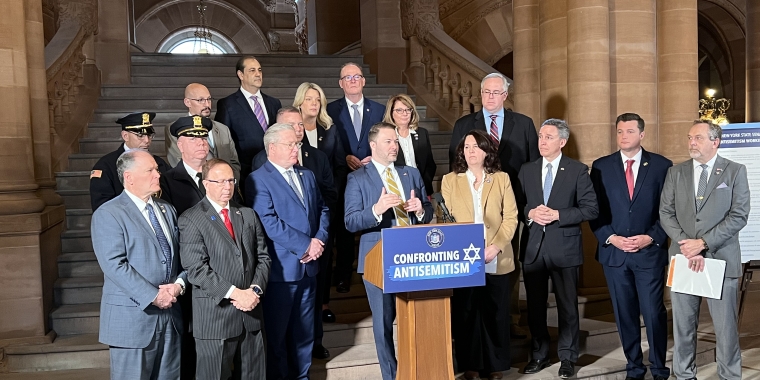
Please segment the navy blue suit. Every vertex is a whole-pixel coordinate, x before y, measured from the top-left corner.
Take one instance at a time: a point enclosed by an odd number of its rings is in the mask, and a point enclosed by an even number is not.
[[[303,205],[283,175],[268,161],[246,178],[246,199],[259,216],[264,229],[269,253],[272,262],[267,291],[262,299],[267,339],[267,379],[307,379],[311,361],[312,346],[314,337],[314,317],[316,277],[320,266],[316,260],[303,264],[299,261],[307,250],[312,238],[327,242],[330,215],[317,187],[314,173],[300,166],[293,167],[303,193]]]
[[[379,198],[384,185],[375,165],[371,162],[349,174],[345,196],[345,224],[348,231],[361,233],[359,253],[358,273],[364,273],[364,263],[367,253],[380,239],[382,229],[392,227],[395,217],[393,209],[389,209],[383,214],[380,223],[374,216],[372,208]],[[394,380],[396,376],[397,362],[395,355],[393,337],[393,324],[396,312],[395,305],[395,296],[391,294],[384,294],[382,290],[365,280],[364,283],[372,314],[374,338],[383,380]],[[427,197],[422,177],[416,168],[401,166],[396,166],[401,188],[407,200],[414,189],[415,196],[421,200],[424,211],[423,219],[418,221],[414,212],[409,214],[412,224],[429,223],[433,214],[432,206]]]
[[[642,150],[641,160],[635,180],[633,198],[629,197],[624,164],[620,151],[598,159],[592,165],[591,177],[599,204],[599,217],[589,223],[598,241],[597,259],[603,266],[614,308],[618,330],[627,360],[627,377],[643,378],[646,374],[641,347],[640,314],[644,317],[650,350],[649,359],[653,376],[669,377],[670,373],[665,364],[668,331],[666,310],[663,303],[664,273],[668,263],[667,236],[660,225],[659,216],[660,196],[668,169],[672,166],[672,162],[660,155]],[[628,237],[646,234],[654,240],[652,244],[634,253],[627,253],[606,242],[613,235]]]
[[[264,131],[253,111],[248,100],[239,89],[227,97],[217,100],[217,110],[214,120],[228,126],[241,164],[241,178],[246,178],[252,170],[250,165],[255,155],[264,149],[263,139]],[[261,93],[270,125],[274,124],[278,110],[282,107],[279,99]]]

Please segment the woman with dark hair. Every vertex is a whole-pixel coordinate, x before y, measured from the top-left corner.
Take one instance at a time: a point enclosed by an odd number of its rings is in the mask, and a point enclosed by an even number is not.
[[[510,283],[508,274],[514,270],[515,266],[511,242],[517,226],[517,209],[514,195],[508,175],[501,171],[496,148],[484,130],[472,130],[467,133],[458,145],[455,152],[454,171],[443,176],[441,187],[441,193],[453,217],[459,222],[484,224],[486,273],[486,286],[454,289],[452,300],[452,329],[458,369],[464,372],[464,380],[479,379],[481,374],[489,379],[502,379],[502,372],[510,368]]]
[[[428,132],[425,128],[419,127],[420,118],[414,103],[408,95],[398,94],[388,100],[383,121],[395,125],[399,143],[399,150],[395,165],[416,167],[421,175],[428,196],[435,192],[433,188],[433,180],[436,170],[436,164],[434,160]]]

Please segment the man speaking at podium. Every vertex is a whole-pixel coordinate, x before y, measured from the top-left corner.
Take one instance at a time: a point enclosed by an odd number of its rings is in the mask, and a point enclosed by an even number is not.
[[[371,162],[348,175],[345,196],[345,222],[347,230],[353,233],[361,232],[357,273],[364,274],[364,259],[370,250],[380,239],[380,231],[384,228],[429,223],[433,215],[432,206],[427,197],[426,190],[419,171],[415,168],[395,165],[399,147],[397,134],[393,125],[381,122],[374,125],[370,130],[368,135],[371,152]],[[385,293],[379,288],[364,279],[364,283],[372,314],[374,339],[383,380],[395,380],[397,365],[393,340],[393,324],[396,314],[395,295]]]

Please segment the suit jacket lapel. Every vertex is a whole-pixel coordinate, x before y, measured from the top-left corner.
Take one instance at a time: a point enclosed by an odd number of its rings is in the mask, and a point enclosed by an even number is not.
[[[358,141],[361,141],[372,126],[370,121],[371,119],[371,108],[367,98],[365,96],[364,101],[364,109],[362,117],[362,126],[359,139]]]
[[[229,214],[233,228],[233,232],[235,236],[235,244],[242,253],[243,248],[242,245],[242,231],[244,223],[243,224],[242,214],[237,207],[233,207],[230,203],[229,209],[230,208]],[[241,257],[245,257],[245,255],[241,255]]]
[[[241,91],[238,88],[236,99],[236,100],[241,107],[242,107],[252,120],[255,120],[256,124],[259,124],[257,119],[250,105],[250,104]]]
[[[641,160],[635,182],[634,189],[634,193],[631,202],[635,201],[645,180],[648,173],[650,156],[648,152],[642,149],[642,155]],[[626,189],[627,187],[627,181],[626,183]]]
[[[482,210],[486,210],[486,206],[489,195],[493,187],[494,180],[492,174],[487,174],[484,176],[483,183],[480,185],[483,186],[481,204]]]
[[[558,189],[562,186],[554,186],[555,183],[563,183],[565,174],[565,168],[567,157],[563,154],[558,165],[557,172],[556,176],[553,177],[553,181],[551,190],[549,198],[547,203],[550,203],[553,196],[552,195],[562,190]],[[539,181],[541,180],[540,176],[541,170],[539,173]],[[539,187],[543,189],[543,186]],[[538,166],[541,167],[541,165]]]
[[[703,208],[707,201],[716,188],[719,181],[721,181],[726,169],[728,161],[718,155],[709,177],[706,190],[704,199],[702,204]]]
[[[310,207],[307,206],[312,202],[311,197],[311,191],[307,191],[305,180],[303,176],[303,171],[295,167],[293,167],[295,174],[296,180],[299,182],[303,199],[304,201],[302,206],[304,207],[308,214]]]
[[[194,190],[200,199],[204,197],[200,190],[196,179],[192,178],[185,168],[182,160],[181,159],[177,166],[177,171],[174,172],[174,179],[180,181],[188,182],[190,186],[194,189]]]
[[[369,164],[365,165],[361,170],[367,171],[367,174],[373,182],[373,187],[376,189],[385,187],[383,181],[375,167],[374,163],[370,162]]]
[[[398,174],[399,179],[401,183],[401,187],[400,191],[403,191],[403,196],[406,200],[410,200],[411,191],[414,187],[412,185],[410,176],[408,175],[408,171],[406,167],[395,167]],[[415,197],[421,196],[419,194],[415,194]]]
[[[458,173],[456,179],[455,185],[457,187],[455,194],[462,194],[460,195],[468,194],[470,195],[469,199],[463,199],[462,201],[472,216],[474,217],[474,206],[471,194],[470,186],[469,181],[465,173]]]
[[[509,140],[510,140],[511,134],[514,129],[514,121],[513,114],[505,109],[504,110],[504,116],[502,132],[498,151],[500,155],[502,151],[503,151],[508,144]],[[486,132],[489,132],[488,128]]]
[[[219,234],[224,236],[223,239],[234,245],[237,245],[232,239],[224,224],[222,218],[216,211],[210,203],[204,198],[203,203],[203,207],[205,210],[206,215],[209,219],[212,226],[216,229]],[[230,214],[232,214],[232,210],[230,210]],[[233,223],[233,231],[235,229]]]
[[[128,195],[124,192],[122,192],[120,200],[123,207],[130,216],[131,220],[142,228],[147,235],[154,237],[151,240],[158,251],[158,252],[162,252],[155,232],[149,224],[142,213]],[[161,210],[154,210],[157,214]]]

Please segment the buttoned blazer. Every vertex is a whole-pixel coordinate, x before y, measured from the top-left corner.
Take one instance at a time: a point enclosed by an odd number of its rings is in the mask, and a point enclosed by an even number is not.
[[[171,205],[159,199],[154,199],[156,216],[163,219],[170,234],[173,252],[171,261],[166,260],[154,231],[141,212],[126,192],[122,192],[119,196],[103,204],[93,213],[91,227],[92,244],[98,263],[104,274],[104,280],[100,311],[99,341],[104,344],[126,348],[145,348],[153,339],[161,310],[152,304],[159,291],[159,285],[173,283],[180,277],[187,285],[187,277],[180,264],[179,241],[175,210]],[[182,327],[182,316],[178,302],[169,307],[173,321],[171,325],[179,334]],[[170,281],[165,282],[168,268]]]
[[[393,209],[386,210],[379,223],[373,214],[372,207],[378,200],[384,187],[382,179],[373,163],[369,163],[349,174],[345,194],[345,211],[344,220],[347,231],[354,233],[361,232],[357,273],[362,273],[367,252],[380,240],[380,231],[384,228],[392,227],[392,221],[395,217]],[[410,198],[412,189],[422,203],[424,214],[422,220],[418,220],[414,212],[409,214],[412,224],[422,224],[429,223],[433,215],[433,208],[427,196],[423,182],[418,170],[415,168],[403,166],[395,166],[399,177],[401,189],[404,193],[406,200]]]
[[[239,336],[244,327],[246,331],[259,331],[263,326],[263,312],[260,304],[251,311],[243,312],[237,309],[225,296],[232,286],[245,290],[254,285],[260,286],[265,292],[271,264],[261,223],[253,210],[239,205],[233,202],[229,204],[229,215],[235,237],[234,241],[220,216],[205,196],[200,202],[183,213],[179,219],[181,261],[192,287],[193,337],[200,339],[229,339]]]
[[[259,151],[264,150],[263,136],[264,132],[249,103],[239,88],[236,92],[218,101],[214,120],[228,126],[238,154],[238,158],[241,164],[241,174],[244,178],[251,171],[249,166],[253,158]],[[270,125],[275,124],[277,111],[282,107],[280,100],[265,94],[261,93]]]
[[[434,192],[433,185],[433,179],[435,175],[437,167],[433,155],[428,131],[425,128],[419,127],[414,131],[417,133],[411,135],[412,144],[415,155],[415,164],[421,175],[427,191],[431,194]],[[406,165],[405,156],[402,149],[399,148],[396,162],[396,166],[402,166]]]
[[[740,230],[746,225],[750,209],[750,191],[748,183],[746,166],[718,156],[708,180],[704,202],[701,208],[697,211],[695,197],[693,161],[690,159],[669,169],[663,188],[660,204],[660,221],[663,229],[671,239],[669,251],[671,256],[680,253],[680,247],[677,242],[686,239],[704,239],[710,249],[701,253],[706,257],[726,261],[725,277],[736,278],[741,277],[741,253],[738,235]]]
[[[303,264],[299,262],[307,250],[312,238],[320,239],[323,243],[327,242],[330,214],[318,189],[314,175],[310,170],[297,165],[293,167],[303,193],[304,201],[303,205],[283,176],[268,160],[248,177],[245,188],[245,198],[253,201],[252,205],[259,217],[265,230],[270,257],[272,261],[270,281],[283,282],[292,282],[301,280],[304,275],[312,277],[318,273],[319,265],[316,260]]]
[[[520,260],[525,264],[532,264],[538,257],[540,252],[544,252],[557,267],[570,267],[582,265],[583,261],[581,230],[581,222],[595,219],[598,215],[598,206],[595,192],[586,165],[562,154],[548,201],[546,206],[559,212],[559,219],[544,227],[527,219],[528,212],[544,203],[543,198],[542,171],[543,157],[522,166],[519,176],[527,202],[523,212],[526,224],[525,233],[522,237]]]
[[[185,211],[198,203],[204,196],[197,184],[197,178],[191,178],[184,165],[181,159],[177,166],[176,166],[161,176],[160,181],[162,192],[160,198],[172,204],[176,210],[178,215],[182,215]]]
[[[368,137],[368,133],[371,127],[375,124],[382,121],[385,111],[385,106],[364,97],[362,124],[362,130],[359,138],[357,139],[352,120],[352,110],[348,106],[344,96],[330,103],[326,107],[328,115],[332,118],[345,154],[354,156],[361,160],[371,155]]]
[[[500,275],[510,273],[515,269],[514,256],[511,242],[517,227],[517,208],[510,180],[507,174],[503,172],[496,172],[492,174],[486,174],[482,184],[483,188],[480,207],[483,211],[483,221],[485,228],[485,246],[494,244],[502,251],[497,258],[497,269],[496,274]],[[474,223],[474,207],[471,189],[466,174],[453,172],[445,175],[441,183],[441,193],[452,215],[458,223]]]
[[[633,260],[639,268],[663,267],[668,264],[667,245],[667,236],[660,225],[659,210],[660,196],[668,169],[672,166],[672,162],[663,156],[642,149],[641,160],[635,180],[633,198],[629,196],[624,164],[619,150],[592,163],[591,176],[599,206],[599,216],[590,222],[590,226],[598,241],[597,260],[607,266],[618,267],[624,264],[625,260]],[[649,235],[653,240],[652,244],[632,254],[623,251],[611,244],[606,244],[607,239],[613,235],[628,237],[639,235]]]
[[[214,146],[210,153],[213,157],[221,159],[229,163],[232,168],[234,176],[239,182],[240,178],[240,163],[236,149],[229,128],[225,125],[217,121],[213,121],[213,127],[210,132],[213,136]],[[181,153],[177,146],[177,138],[170,133],[170,125],[165,126],[165,143],[167,154],[167,159],[170,165],[174,167],[178,164],[181,159]]]

